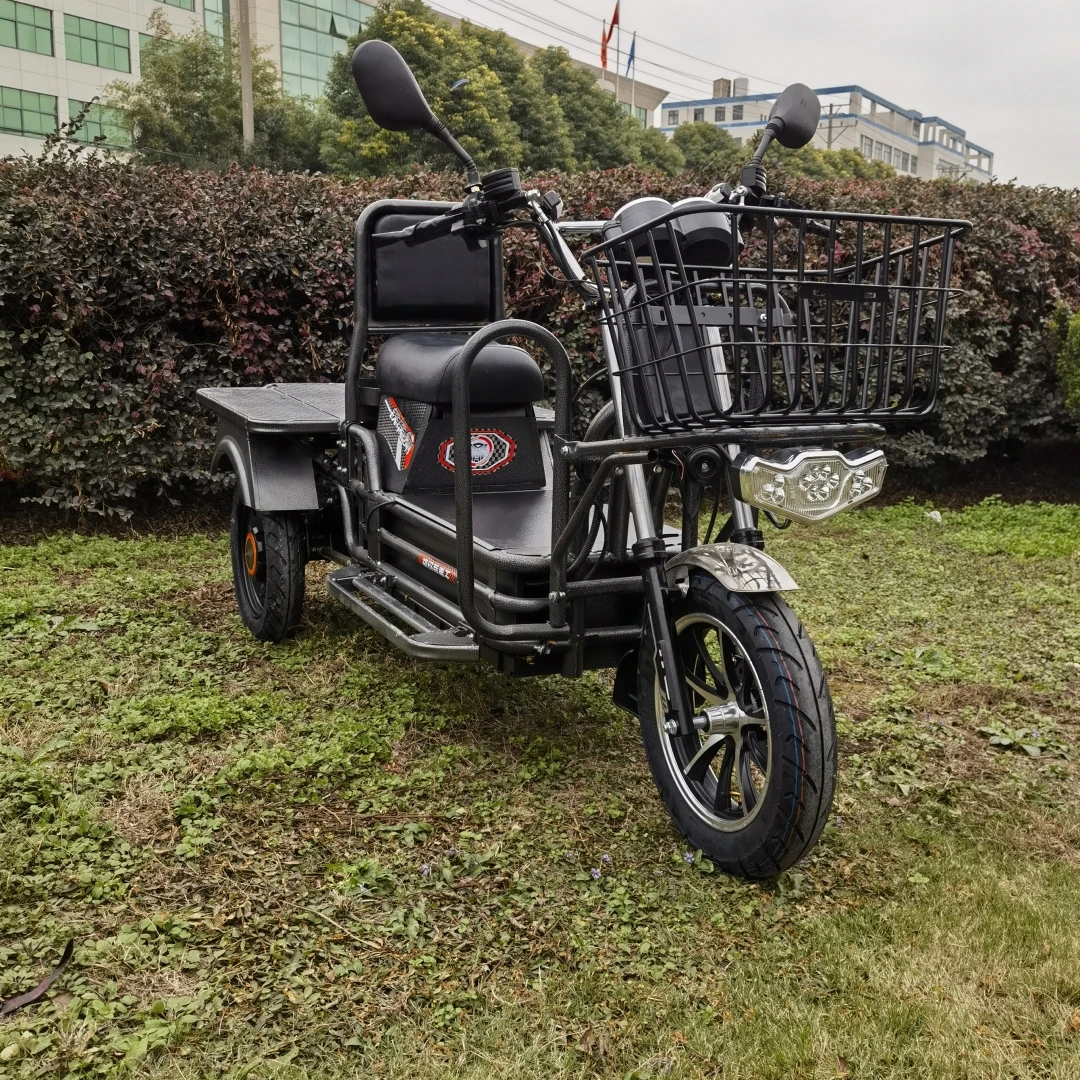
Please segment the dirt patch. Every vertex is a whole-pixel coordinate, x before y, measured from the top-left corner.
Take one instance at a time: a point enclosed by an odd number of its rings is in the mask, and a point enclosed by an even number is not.
[[[184,997],[193,995],[200,985],[198,977],[194,974],[166,968],[159,968],[134,973],[124,980],[123,992],[139,997],[141,1008],[147,1008],[156,1000],[173,997]]]
[[[121,795],[107,804],[102,811],[102,818],[110,823],[125,840],[136,846],[146,846],[177,833],[173,820],[172,801],[161,789],[153,777],[137,775],[126,779]]]

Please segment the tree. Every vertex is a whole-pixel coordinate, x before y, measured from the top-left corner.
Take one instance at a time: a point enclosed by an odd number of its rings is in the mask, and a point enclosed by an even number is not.
[[[163,11],[156,10],[147,23],[152,38],[140,52],[141,79],[133,83],[117,81],[104,88],[102,104],[120,111],[132,133],[132,148],[144,161],[221,169],[236,160],[278,170],[319,169],[318,142],[325,119],[319,110],[282,94],[277,67],[259,51],[253,51],[252,64],[255,128],[255,142],[249,150],[243,146],[239,75],[239,50],[235,40],[227,47],[201,28],[175,37]]]
[[[854,149],[830,150],[809,145],[797,150],[790,150],[773,141],[766,155],[766,164],[792,176],[799,176],[817,180],[840,179],[885,179],[896,175],[895,169],[881,161],[868,159]],[[760,140],[759,135],[751,144],[754,149]]]
[[[640,162],[643,166],[658,169],[669,175],[674,175],[686,168],[686,159],[682,151],[674,141],[657,128],[649,127],[641,130],[638,147]]]
[[[327,81],[327,103],[336,120],[322,138],[322,152],[331,171],[362,176],[407,172],[421,166],[436,168],[454,167],[456,160],[440,143],[424,132],[386,132],[372,121],[356,89],[350,67],[351,53],[360,42],[379,38],[393,44],[411,68],[430,105],[483,170],[520,162],[523,144],[511,115],[511,99],[499,78],[482,60],[480,42],[440,19],[419,0],[384,0],[350,43],[347,52],[334,56]]]
[[[686,168],[707,173],[718,182],[732,177],[748,156],[747,152],[735,142],[734,138],[725,130],[707,122],[696,122],[677,126],[671,140],[684,156]]]
[[[612,95],[601,89],[590,71],[573,65],[569,53],[564,48],[552,47],[536,51],[528,63],[539,75],[547,92],[557,98],[569,125],[578,167],[605,169],[636,162],[638,158],[638,125],[621,107]]]
[[[510,97],[511,105],[510,116],[518,128],[522,148],[521,167],[532,172],[559,170],[572,171],[576,164],[570,128],[558,98],[546,90],[543,79],[518,46],[506,33],[481,27],[464,20],[459,28],[462,34],[476,43],[482,60],[497,76]]]

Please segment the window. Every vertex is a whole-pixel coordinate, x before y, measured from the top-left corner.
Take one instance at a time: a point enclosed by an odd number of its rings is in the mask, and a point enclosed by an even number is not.
[[[109,146],[127,147],[131,146],[131,135],[124,122],[122,112],[93,103],[87,110],[82,127],[73,136],[80,142],[92,143],[99,139]],[[74,119],[84,109],[84,103],[75,99],[68,99],[68,118]]]
[[[323,93],[331,59],[334,54],[346,51],[347,41],[375,11],[373,7],[358,0],[281,0],[281,58],[282,84],[286,92],[298,96],[318,97]]]
[[[123,72],[131,72],[128,29],[64,14],[66,59]]]
[[[693,111],[693,122],[704,122],[705,118],[705,108],[695,108]]]
[[[911,156],[911,167],[910,171],[913,173],[917,173],[918,169],[918,160],[917,156]]]
[[[743,143],[743,137],[735,137],[734,142],[736,146],[741,146]]]
[[[51,11],[12,0],[0,0],[0,45],[51,56],[53,52],[53,45]]]
[[[875,142],[874,147],[874,158],[877,160],[882,160],[883,154],[883,144],[880,142]]]
[[[913,119],[912,124],[912,134],[915,139],[919,139],[920,135],[921,123],[918,119]]]
[[[714,122],[725,122],[726,118],[726,106],[717,106],[714,110]]]
[[[190,11],[194,11],[194,0],[159,0],[163,3]]]
[[[667,115],[667,126],[677,126],[679,122],[679,110],[668,110]]]
[[[620,106],[623,112],[632,116],[640,122],[642,126],[647,126],[647,110],[642,107],[631,107],[630,103],[624,102],[619,102]]]
[[[860,137],[860,151],[864,158],[869,160],[873,158],[874,140],[866,135]]]
[[[0,88],[0,131],[29,136],[43,136],[57,131],[57,99],[53,96],[31,92],[5,86]]]
[[[908,153],[904,152],[900,156],[899,168],[905,172],[909,171],[910,158]]]
[[[743,118],[744,105],[734,105],[732,108],[732,121],[741,121]]]
[[[203,4],[204,16],[204,29],[220,41],[224,41],[229,27],[229,9],[228,0],[204,0]]]
[[[883,145],[882,160],[885,164],[892,165],[892,147],[888,145]]]

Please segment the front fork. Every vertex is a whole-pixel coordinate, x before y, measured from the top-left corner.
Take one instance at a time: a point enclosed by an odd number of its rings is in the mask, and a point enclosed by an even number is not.
[[[636,537],[632,550],[642,574],[646,614],[650,624],[663,699],[664,723],[670,734],[689,735],[695,733],[694,716],[676,645],[677,636],[672,612],[671,593],[666,574],[667,551],[662,536],[658,536],[644,465],[623,466]],[[760,534],[750,506],[732,495],[733,541],[761,547]],[[613,395],[616,433],[621,437],[625,435],[621,388],[615,352],[608,327],[604,325],[602,332]],[[738,452],[738,446],[726,447],[732,459]]]

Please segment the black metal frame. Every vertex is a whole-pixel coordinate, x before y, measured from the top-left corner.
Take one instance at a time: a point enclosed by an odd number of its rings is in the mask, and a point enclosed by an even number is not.
[[[502,318],[501,253],[497,235],[490,236],[493,280],[492,322],[484,326],[383,324],[371,320],[372,232],[383,214],[406,212],[422,217],[444,213],[453,204],[387,200],[368,207],[356,224],[357,280],[354,333],[346,375],[346,419],[342,426],[335,480],[340,497],[346,546],[352,562],[448,627],[467,626],[476,641],[507,656],[531,656],[553,652],[578,653],[566,663],[566,672],[580,671],[582,646],[590,640],[625,640],[629,648],[640,636],[641,626],[585,627],[583,602],[590,596],[642,593],[653,618],[654,636],[668,665],[676,662],[666,623],[662,568],[667,554],[660,539],[638,539],[631,560],[607,541],[598,555],[592,553],[593,532],[585,527],[606,486],[620,467],[654,462],[671,465],[670,451],[736,442],[778,446],[810,442],[829,443],[875,439],[884,434],[880,409],[822,413],[759,409],[747,416],[734,409],[693,412],[689,420],[659,428],[632,414],[633,434],[590,442],[572,438],[573,387],[569,358],[555,335],[534,323]],[[505,338],[524,339],[543,351],[555,375],[550,556],[530,556],[492,550],[476,543],[473,531],[473,479],[470,469],[454,470],[455,524],[435,519],[401,495],[381,490],[377,435],[360,421],[361,370],[370,333],[465,330],[473,331],[454,364],[452,376],[452,417],[455,460],[470,460],[470,369],[483,346]],[[387,572],[381,557],[384,546],[414,558],[421,550],[383,525],[383,513],[387,510],[455,550],[458,605],[408,573]],[[631,233],[589,249],[583,257],[598,281],[607,284],[617,245],[642,234],[656,256],[655,230],[671,231],[677,210]],[[548,576],[547,598],[510,596],[476,579],[478,562],[496,571]],[[601,291],[600,318],[614,328],[634,310],[614,285],[611,297]],[[615,575],[569,581],[570,567],[613,558]],[[571,506],[571,465],[583,460],[596,463],[588,483]],[[945,244],[951,261],[952,242],[967,223],[947,221],[945,237],[914,243],[915,252],[935,243]],[[415,635],[417,656],[439,655],[431,632]],[[833,220],[829,227],[833,248],[838,221],[881,221],[873,215],[818,215]],[[513,616],[511,623],[492,622],[478,609],[479,596],[494,610]],[[713,347],[702,342],[697,309],[691,304],[685,323],[696,331],[695,349]],[[773,221],[780,212],[758,208],[722,207],[737,217],[758,213]],[[798,251],[804,256],[807,214],[784,210],[783,215],[799,219]],[[659,298],[669,320],[672,316],[677,285]],[[775,274],[773,229],[766,227],[765,247]],[[685,702],[671,701],[681,727],[688,723]],[[637,259],[621,267],[645,287]],[[830,258],[822,283],[835,288],[837,272]],[[774,328],[772,305],[768,305],[764,321],[768,343]],[[433,624],[424,616],[412,619],[413,628],[429,629]],[[575,540],[587,534],[586,549],[571,556]],[[635,365],[631,354],[623,376],[654,362]],[[736,306],[728,322],[738,330],[741,313]],[[446,649],[447,659],[462,652],[460,644]],[[401,613],[391,598],[387,608],[401,620]],[[859,256],[860,267],[871,266],[873,258]],[[361,592],[373,593],[370,586],[358,583]],[[937,329],[945,314],[942,298]],[[688,273],[680,260],[677,273]]]
[[[599,291],[599,320],[609,328],[628,409],[637,434],[678,436],[726,425],[753,425],[754,441],[764,437],[767,424],[805,425],[908,420],[926,415],[934,407],[955,240],[971,226],[964,221],[706,203],[678,208],[627,232],[617,232],[580,256]],[[683,262],[684,240],[700,224],[713,223],[726,216],[733,237],[745,232],[756,246],[726,269]],[[724,362],[731,397],[726,401],[714,366]],[[785,221],[795,225],[793,243],[786,243],[777,226]],[[839,263],[840,248],[851,257]]]

